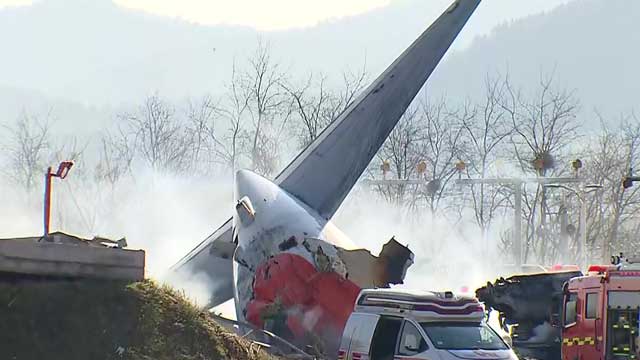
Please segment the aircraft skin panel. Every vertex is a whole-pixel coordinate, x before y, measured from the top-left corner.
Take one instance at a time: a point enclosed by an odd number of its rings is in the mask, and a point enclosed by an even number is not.
[[[460,0],[453,5],[431,26],[343,113],[278,176],[274,182],[304,202],[327,219],[331,218],[351,189],[357,181],[443,56],[480,2],[480,0]]]
[[[235,247],[232,237],[232,219],[228,219],[223,225],[175,264],[170,269],[163,280],[179,289],[187,290],[195,288],[204,289],[212,294],[210,300],[206,305],[211,308],[219,305],[232,298],[234,284],[232,262],[232,258]]]
[[[182,266],[186,263],[192,258],[196,257],[200,253],[209,248],[213,242],[220,241],[225,242],[232,243],[232,218],[230,218],[221,226],[204,240],[201,243],[188,253],[171,268],[177,268]]]
[[[183,290],[187,293],[193,292],[204,295],[205,294],[209,295],[207,302],[200,304],[209,308],[217,306],[225,302],[233,297],[233,286],[234,286],[232,262],[231,258],[227,259],[209,255],[208,251],[204,251],[194,256],[189,263],[183,266],[178,270],[170,272],[163,280],[177,289]]]

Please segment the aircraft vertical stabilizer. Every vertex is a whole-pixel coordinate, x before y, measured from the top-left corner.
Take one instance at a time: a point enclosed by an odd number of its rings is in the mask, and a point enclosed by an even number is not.
[[[321,215],[328,219],[333,215],[366,168],[448,49],[480,2],[480,0],[458,0],[453,4],[376,80],[366,89],[360,97],[322,132],[275,180],[278,185],[314,209]]]

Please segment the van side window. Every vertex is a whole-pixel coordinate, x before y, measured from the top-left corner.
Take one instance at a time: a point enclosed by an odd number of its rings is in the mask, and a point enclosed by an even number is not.
[[[564,310],[564,323],[563,321],[564,327],[575,323],[577,318],[577,293],[570,293],[566,296],[566,300]]]
[[[394,356],[395,346],[399,335],[402,322],[401,318],[390,317],[382,316],[379,320],[372,338],[370,349],[370,360],[392,360]]]
[[[598,297],[598,293],[587,293],[586,296],[586,313],[585,318],[590,319],[595,319],[597,315]]]
[[[426,342],[417,328],[411,323],[407,321],[404,321],[404,324],[398,347],[397,355],[410,356],[418,354],[428,350],[428,347]]]

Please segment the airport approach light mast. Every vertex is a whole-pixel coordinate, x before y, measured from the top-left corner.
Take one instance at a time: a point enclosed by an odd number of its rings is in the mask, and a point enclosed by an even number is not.
[[[515,264],[517,268],[521,268],[523,264],[524,245],[522,239],[522,199],[523,185],[528,184],[546,185],[557,184],[565,184],[569,183],[580,184],[584,182],[582,178],[568,177],[542,177],[538,178],[496,178],[474,179],[457,179],[455,184],[462,185],[475,185],[479,184],[509,186],[514,190],[514,232]]]
[[[522,239],[522,220],[521,216],[522,208],[522,197],[523,185],[528,184],[535,184],[547,187],[551,187],[558,186],[562,184],[584,184],[584,179],[578,177],[578,172],[581,167],[581,160],[575,160],[572,164],[574,168],[576,176],[572,177],[550,177],[528,178],[509,178],[457,179],[455,184],[462,185],[479,185],[477,184],[510,186],[514,191],[514,240],[515,264],[517,268],[521,268],[523,260],[524,246]],[[440,187],[440,181],[431,179],[386,179],[386,175],[390,170],[390,166],[388,162],[384,161],[380,168],[383,173],[383,180],[363,180],[362,183],[369,186],[378,185],[425,185],[428,187]],[[586,226],[581,231],[583,239],[580,249],[580,259],[582,263],[584,258],[584,248],[586,243],[585,234]],[[426,170],[426,164],[423,160],[416,167],[419,175],[422,176]],[[455,164],[456,170],[461,174],[466,169],[466,165],[462,160]],[[581,213],[584,214],[586,207],[581,199]],[[594,186],[583,187],[586,188],[593,188]],[[581,224],[585,223],[581,219]],[[566,189],[572,189],[565,186]]]
[[[494,178],[472,179],[465,179],[459,178],[455,184],[462,185],[491,184],[511,187],[514,191],[514,241],[515,263],[516,267],[521,268],[523,264],[524,246],[522,238],[522,198],[523,186],[526,184],[536,184],[539,186],[549,186],[565,184],[584,184],[585,179],[579,177],[579,172],[582,167],[582,162],[579,158],[572,162],[574,173],[574,177],[548,177],[526,178]],[[466,169],[466,165],[462,160],[455,165],[461,177],[462,172]],[[586,241],[581,244],[580,249],[581,252],[580,259],[581,263],[584,258],[584,251]],[[584,213],[585,206],[583,205],[580,212]],[[581,232],[585,233],[586,225]],[[582,235],[584,240],[584,233]],[[585,223],[581,221],[581,224]]]
[[[583,185],[577,190],[573,188],[560,184],[549,184],[544,187],[551,188],[558,188],[566,190],[574,194],[578,199],[580,203],[580,227],[579,231],[580,235],[579,262],[581,269],[586,269],[588,265],[588,259],[586,254],[587,238],[587,229],[586,225],[587,217],[587,213],[586,194],[596,191],[602,188],[602,185],[597,184]],[[606,247],[603,243],[603,254],[604,252]],[[603,259],[607,258],[603,255]]]

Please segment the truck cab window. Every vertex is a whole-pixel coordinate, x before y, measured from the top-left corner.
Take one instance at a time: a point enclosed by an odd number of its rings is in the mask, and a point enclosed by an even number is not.
[[[598,293],[587,293],[586,296],[585,314],[585,318],[590,319],[595,319],[597,315],[598,297]]]
[[[394,356],[396,342],[399,334],[402,321],[400,318],[388,317],[383,316],[379,320],[374,333],[372,340],[370,352],[371,356],[371,360],[393,360]]]
[[[607,296],[608,300],[607,308],[609,345],[608,350],[614,354],[614,358],[616,353],[625,352],[629,359],[636,358],[639,352],[638,349],[638,333],[640,314],[640,294],[636,291],[609,291]]]
[[[564,323],[563,321],[565,327],[571,325],[575,323],[577,319],[577,293],[570,293],[566,296],[566,300],[564,310]]]
[[[414,325],[408,321],[405,321],[400,339],[398,346],[397,354],[403,356],[412,356],[424,352],[429,349],[425,340],[418,329]]]

